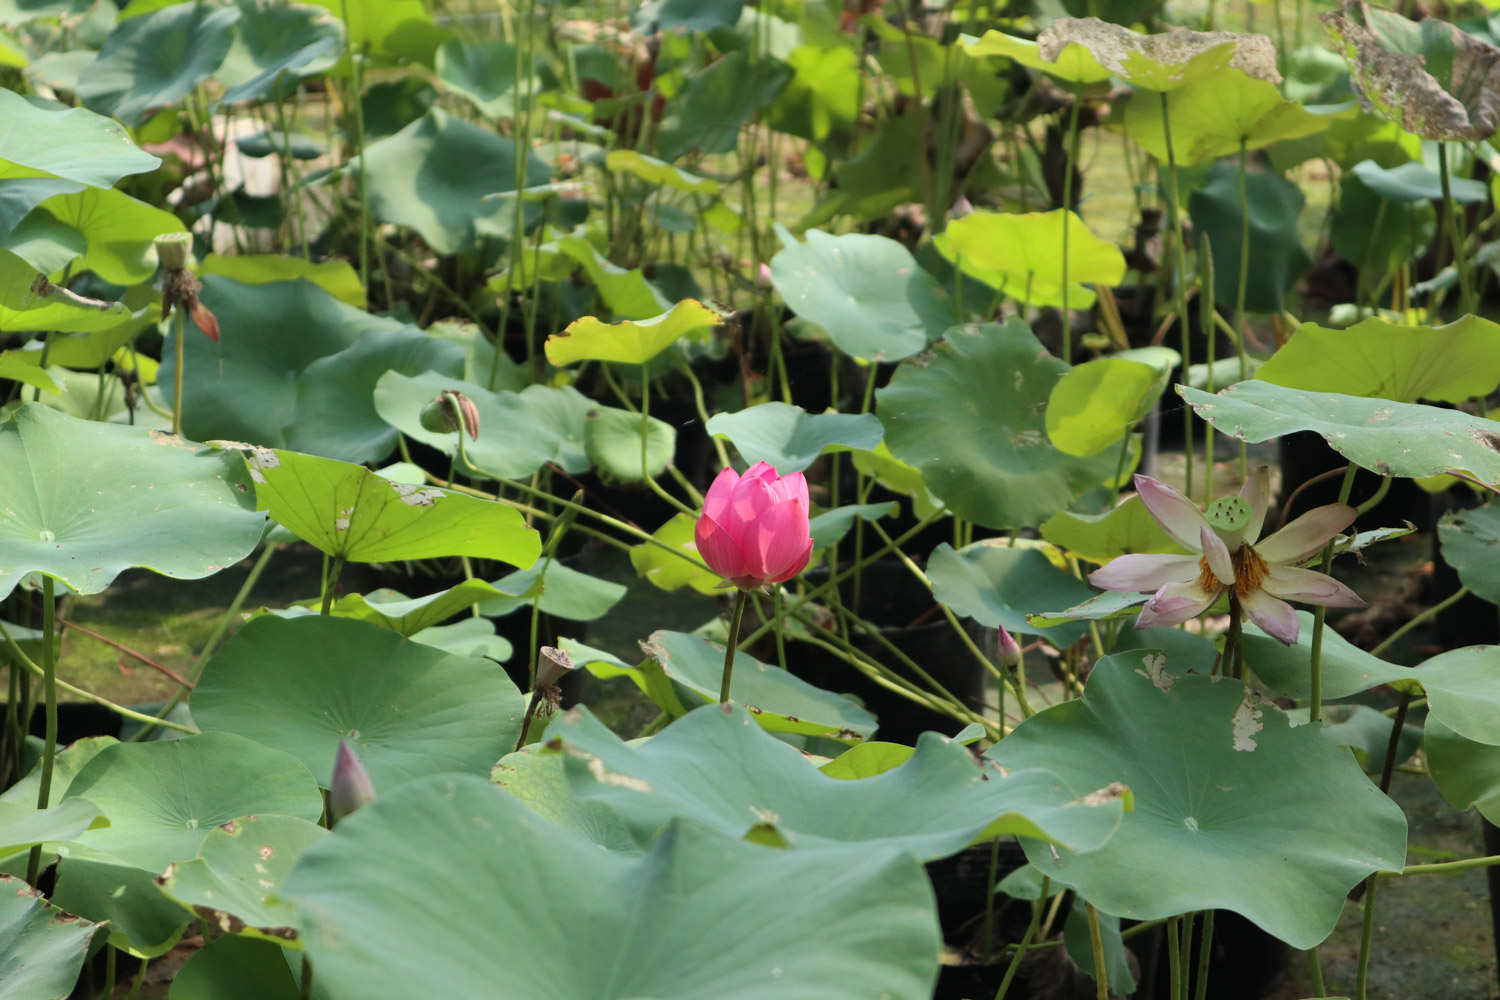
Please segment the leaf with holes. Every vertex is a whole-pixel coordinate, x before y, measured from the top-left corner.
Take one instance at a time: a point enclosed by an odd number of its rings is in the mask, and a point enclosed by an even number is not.
[[[1279,708],[1250,700],[1239,681],[1188,675],[1171,677],[1152,670],[1153,654],[1125,653],[1103,659],[1090,674],[1083,699],[1048,708],[1024,722],[986,755],[1008,768],[1047,767],[1076,789],[1122,780],[1135,791],[1136,806],[1109,841],[1094,852],[1056,856],[1042,842],[1023,840],[1029,861],[1055,881],[1074,889],[1106,912],[1145,921],[1205,908],[1231,909],[1297,948],[1311,948],[1333,931],[1349,890],[1374,871],[1399,871],[1405,862],[1406,822],[1400,808],[1371,784],[1350,754],[1308,727],[1292,728]]]
[[[540,537],[512,507],[437,488],[394,483],[361,466],[288,451],[252,448],[244,456],[255,484],[258,508],[267,511],[275,521],[328,555],[356,562],[382,562],[458,555],[503,560],[519,567],[529,567],[541,553]]]

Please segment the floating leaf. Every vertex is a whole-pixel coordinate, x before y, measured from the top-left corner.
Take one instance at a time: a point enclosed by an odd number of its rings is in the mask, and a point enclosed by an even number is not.
[[[695,300],[689,299],[678,303],[667,312],[649,319],[606,323],[590,315],[576,320],[562,332],[548,337],[545,347],[548,362],[560,366],[583,360],[611,361],[628,364],[644,364],[683,337],[704,340],[713,328],[722,322],[722,317],[714,310]]]
[[[1329,329],[1310,322],[1302,324],[1279,350],[1257,371],[1257,379],[1296,389],[1375,397],[1411,404],[1420,399],[1457,403],[1475,396],[1486,396],[1500,384],[1500,324],[1470,314],[1442,327],[1400,325],[1372,316],[1344,330]]]
[[[1252,151],[1285,140],[1311,135],[1328,128],[1330,118],[1309,113],[1301,104],[1284,99],[1274,83],[1250,77],[1230,67],[1167,95],[1165,110],[1155,95],[1135,94],[1125,109],[1123,131],[1161,162],[1168,160],[1162,116],[1169,115],[1173,150],[1178,166],[1203,163],[1240,152],[1241,146]]]
[[[1500,120],[1500,103],[1495,76],[1500,73],[1500,50],[1435,17],[1413,22],[1393,12],[1373,9],[1361,0],[1344,0],[1342,11],[1326,12],[1319,17],[1346,61],[1363,108],[1397,123],[1405,130],[1435,141],[1455,139],[1483,140],[1493,135]]]
[[[291,618],[264,616],[247,623],[209,662],[191,701],[194,719],[206,731],[222,731],[280,748],[300,760],[327,787],[339,741],[345,739],[362,759],[378,792],[421,776],[452,770],[486,774],[494,761],[514,746],[525,704],[503,671],[485,660],[446,654],[367,622],[319,616]]]
[[[1027,620],[1027,614],[1040,609],[1069,606],[1090,598],[1095,592],[1084,582],[1052,565],[1045,555],[1033,548],[1008,547],[1001,543],[981,541],[956,550],[945,543],[938,545],[929,559],[926,569],[935,599],[960,615],[970,617],[989,629],[1000,625],[1012,632],[1035,633],[1040,630]],[[1046,630],[1048,640],[1060,646],[1071,644],[1087,632],[1086,625],[1068,625]]]
[[[77,95],[88,106],[133,126],[143,124],[155,110],[178,102],[218,68],[229,51],[240,12],[239,7],[216,7],[194,3],[170,5],[146,15],[127,19],[118,24],[101,47],[97,57],[78,78]]]
[[[901,848],[926,861],[944,857],[973,842],[1006,833],[1042,837],[1067,852],[1093,850],[1110,839],[1130,793],[1116,788],[1082,801],[1045,769],[1006,772],[978,763],[965,746],[934,733],[924,734],[908,762],[874,777],[851,781],[827,777],[793,748],[763,731],[744,711],[709,704],[689,713],[642,746],[628,746],[585,710],[573,711],[549,727],[549,740],[560,741],[573,795],[610,805],[644,845],[674,818],[687,816],[728,837],[743,837],[764,823],[795,849],[833,842],[857,843],[867,848]]]
[[[929,886],[920,865],[909,855],[840,846],[783,852],[728,839],[688,824],[672,825],[643,857],[602,851],[584,835],[556,826],[481,778],[455,776],[410,784],[356,812],[302,858],[286,886],[303,920],[304,940],[320,981],[338,996],[425,996],[436,976],[454,996],[492,996],[499,983],[508,995],[588,997],[609,1000],[649,996],[700,996],[742,1000],[771,993],[851,1000],[880,995],[896,1000],[927,998],[936,980],[940,940]],[[411,952],[427,956],[422,963],[390,963],[390,955]],[[580,949],[577,927],[591,926],[590,947]]]
[[[139,149],[122,126],[109,118],[82,108],[69,108],[47,101],[25,97],[9,89],[0,91],[0,159],[14,165],[3,169],[7,177],[23,176],[14,169],[25,168],[81,185],[108,189],[123,176],[153,171],[162,160]],[[41,201],[40,194],[53,194],[77,188],[31,180],[28,187],[33,205]],[[48,142],[36,142],[37,136],[48,136]]]
[[[1107,781],[1123,781],[1135,791],[1136,809],[1125,816],[1117,833],[1096,852],[1058,856],[1036,841],[1023,841],[1029,861],[1055,881],[1072,888],[1107,912],[1142,921],[1207,908],[1234,910],[1294,947],[1311,948],[1333,931],[1349,890],[1374,871],[1400,871],[1405,861],[1405,816],[1367,779],[1350,755],[1308,727],[1292,728],[1278,708],[1249,700],[1240,682],[1200,676],[1148,677],[1148,654],[1126,653],[1103,659],[1090,674],[1083,699],[1052,707],[1024,722],[987,754],[1009,769],[1044,765],[1076,788],[1096,787]]]
[[[1178,390],[1197,414],[1221,432],[1253,444],[1306,429],[1320,435],[1333,449],[1360,466],[1387,476],[1419,477],[1462,472],[1487,485],[1500,486],[1500,423],[1450,409],[1281,387],[1261,380],[1248,380],[1213,395],[1186,387]]]
[[[1167,535],[1136,494],[1132,494],[1108,513],[1096,515],[1078,514],[1063,509],[1041,524],[1039,531],[1043,539],[1089,561],[1103,564],[1121,555],[1132,553],[1155,553],[1182,554],[1187,552]]]
[[[1102,358],[1075,366],[1063,374],[1049,394],[1045,418],[1048,437],[1062,452],[1081,457],[1093,455],[1118,442],[1141,420],[1154,409],[1170,378],[1170,373],[1140,362],[1115,358]]]
[[[421,487],[393,482],[361,466],[290,452],[254,447],[245,458],[256,486],[257,504],[277,522],[327,554],[355,562],[378,562],[457,555],[501,560],[527,567],[540,555],[540,538],[512,507],[434,487]]]
[[[816,230],[808,230],[805,243],[790,242],[774,256],[770,264],[772,282],[789,307],[799,315],[822,327],[840,350],[855,357],[890,363],[917,353],[956,321],[952,307],[936,282],[900,243],[882,236],[858,234],[835,236]]]
[[[92,940],[101,926],[70,914],[52,904],[22,879],[0,874],[0,971],[5,977],[0,993],[7,1000],[59,1000],[70,995],[77,981]]]
[[[293,944],[297,943],[298,923],[295,907],[281,896],[282,884],[302,854],[328,834],[314,822],[292,816],[252,815],[227,822],[209,832],[194,859],[170,865],[157,881],[163,892],[224,934],[240,934]]]
[[[960,516],[991,529],[1031,527],[1067,505],[1082,492],[1111,478],[1117,459],[1110,453],[1083,460],[1064,454],[1047,441],[1044,429],[1045,401],[1068,366],[1047,354],[1024,323],[1017,317],[1004,324],[967,325],[950,331],[929,360],[902,365],[888,384],[877,392],[878,412],[892,454],[920,470],[926,485]]]
[[[718,413],[709,419],[706,428],[710,434],[728,438],[748,464],[765,460],[783,475],[804,470],[821,454],[830,451],[869,450],[878,446],[884,431],[875,415],[835,413],[809,414],[797,406],[771,401],[733,413]]]
[[[178,439],[133,428],[79,420],[38,404],[23,404],[0,429],[0,466],[12,471],[0,481],[0,594],[8,594],[28,572],[45,572],[79,593],[99,593],[123,570],[140,566],[177,579],[199,579],[248,556],[260,540],[265,519],[251,512],[231,482],[232,470],[219,456],[197,454]]]
[[[963,272],[992,286],[1016,301],[1039,306],[1062,305],[1063,276],[1062,233],[1065,211],[1058,210],[1020,214],[977,211],[951,222],[943,234],[935,238],[935,243],[946,259],[957,262]],[[1125,260],[1118,247],[1096,236],[1076,213],[1067,212],[1069,230],[1068,263],[1070,306],[1087,309],[1095,299],[1084,284],[1118,285],[1125,277]]]

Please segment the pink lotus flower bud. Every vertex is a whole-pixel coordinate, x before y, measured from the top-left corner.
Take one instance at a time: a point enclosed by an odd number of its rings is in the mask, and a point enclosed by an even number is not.
[[[772,274],[771,270],[768,264],[763,262],[758,265],[756,276],[756,283],[758,288],[767,289],[773,287]]]
[[[1021,663],[1023,655],[1021,648],[1011,634],[1007,631],[1003,625],[999,625],[997,641],[997,659],[1000,666],[1006,669],[1013,669]]]
[[[347,742],[341,739],[338,747],[334,769],[330,784],[329,799],[330,821],[334,823],[374,800],[375,792],[372,782],[362,763]]]
[[[767,462],[757,462],[741,476],[728,467],[719,473],[709,489],[694,533],[697,550],[709,567],[737,588],[748,589],[788,580],[804,570],[814,545],[810,535],[808,486],[801,472],[782,477]]]

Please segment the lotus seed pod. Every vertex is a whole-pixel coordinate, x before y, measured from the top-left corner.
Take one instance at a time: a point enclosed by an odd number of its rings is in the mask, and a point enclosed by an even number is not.
[[[423,428],[434,433],[453,433],[463,429],[472,439],[477,440],[480,423],[477,407],[469,397],[455,390],[444,390],[422,409],[419,420]]]
[[[154,243],[161,266],[167,271],[180,271],[187,267],[188,258],[192,245],[192,235],[185,233],[168,233],[155,238]]]

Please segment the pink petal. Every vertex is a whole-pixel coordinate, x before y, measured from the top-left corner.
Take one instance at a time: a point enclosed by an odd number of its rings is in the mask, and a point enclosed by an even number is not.
[[[1108,590],[1132,592],[1155,591],[1168,583],[1185,582],[1196,579],[1200,570],[1198,558],[1186,555],[1144,554],[1129,554],[1120,556],[1089,574],[1088,580],[1092,585]]]
[[[1300,516],[1275,533],[1255,545],[1257,552],[1269,563],[1290,564],[1300,562],[1319,550],[1335,535],[1351,524],[1358,514],[1353,507],[1341,504],[1331,504],[1316,508]]]
[[[810,539],[806,512],[797,503],[776,504],[764,512],[750,525],[744,537],[748,560],[748,572],[763,581],[770,581],[790,568],[801,569],[796,563],[805,550]]]
[[[795,501],[800,502],[804,510],[810,510],[810,498],[805,476],[800,471],[780,478],[772,487],[783,501]]]
[[[747,573],[748,563],[744,551],[733,535],[705,512],[695,525],[694,540],[699,554],[712,571],[724,578],[733,580]]]
[[[1240,599],[1242,607],[1256,625],[1269,635],[1287,645],[1295,645],[1299,632],[1299,622],[1293,607],[1262,589],[1256,589]]]
[[[1200,542],[1204,558],[1220,583],[1228,586],[1236,582],[1233,563],[1226,545],[1212,529],[1206,525],[1200,530]]]
[[[1242,532],[1244,540],[1252,544],[1259,538],[1269,504],[1270,490],[1270,468],[1263,465],[1256,469],[1244,483],[1237,495],[1250,506],[1250,517]]]
[[[1222,587],[1209,591],[1203,589],[1197,580],[1189,582],[1168,583],[1158,590],[1142,609],[1136,621],[1136,629],[1169,626],[1183,623],[1199,615],[1210,606],[1222,591]]]
[[[1208,524],[1200,510],[1189,500],[1173,488],[1153,478],[1139,474],[1134,477],[1134,483],[1138,493],[1154,518],[1168,534],[1181,545],[1195,552],[1201,551],[1200,530]]]
[[[1282,565],[1272,565],[1262,580],[1261,588],[1276,597],[1331,607],[1365,607],[1366,602],[1346,586],[1330,576],[1311,570]]]
[[[762,480],[769,485],[778,478],[775,468],[765,461],[759,461],[746,470],[744,477]]]
[[[732,468],[726,467],[716,477],[705,495],[704,514],[720,521],[724,518],[731,503],[735,487],[741,478]]]
[[[772,577],[768,582],[775,583],[782,583],[799,574],[806,566],[812,551],[813,541],[809,536],[803,549],[787,568]]]
[[[765,512],[777,504],[778,500],[772,488],[764,479],[747,475],[743,477],[734,489],[730,508],[725,516],[716,519],[739,538],[743,539],[745,529]]]

